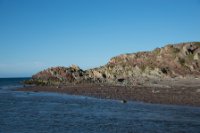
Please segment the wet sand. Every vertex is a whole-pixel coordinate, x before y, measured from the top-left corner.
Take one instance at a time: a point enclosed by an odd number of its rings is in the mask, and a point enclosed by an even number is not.
[[[74,95],[90,96],[93,97],[105,99],[113,99],[120,100],[124,102],[133,101],[138,101],[150,103],[168,104],[179,105],[181,105],[200,106],[200,87],[198,86],[191,86],[193,87],[185,86],[163,87],[146,87],[136,86],[132,87],[116,86],[109,86],[93,85],[89,85],[85,84],[83,85],[79,85],[59,86],[61,87],[53,86],[38,86],[26,87],[19,89],[19,91],[23,91],[44,92],[49,92],[64,93]]]

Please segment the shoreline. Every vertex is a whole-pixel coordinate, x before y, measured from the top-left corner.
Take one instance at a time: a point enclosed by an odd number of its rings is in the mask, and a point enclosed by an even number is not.
[[[58,86],[60,87],[54,86],[34,86],[21,88],[16,91],[21,91],[42,92],[47,92],[64,93],[74,95],[86,96],[98,98],[103,99],[109,99],[120,100],[124,103],[128,102],[129,101],[136,101],[148,103],[163,104],[179,105],[196,106],[200,106],[200,87],[196,86],[191,87],[187,86],[162,87],[156,87],[134,86],[129,87],[121,86],[108,86],[85,84],[78,85]]]

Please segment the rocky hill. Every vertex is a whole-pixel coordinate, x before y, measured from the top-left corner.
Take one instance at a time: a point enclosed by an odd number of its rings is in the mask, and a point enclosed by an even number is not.
[[[83,70],[78,67],[79,66],[73,65],[70,67],[58,67],[50,68],[46,70],[40,72],[34,75],[31,80],[26,82],[31,84],[50,85],[56,85],[63,84],[67,85],[70,84],[93,83],[97,84],[120,85],[141,85],[153,79],[156,81],[169,78],[195,78],[200,77],[200,42],[189,42],[187,43],[182,43],[173,45],[169,44],[164,47],[160,48],[156,48],[155,50],[151,51],[141,52],[128,54],[124,54],[114,57],[105,65],[97,68],[87,70]]]

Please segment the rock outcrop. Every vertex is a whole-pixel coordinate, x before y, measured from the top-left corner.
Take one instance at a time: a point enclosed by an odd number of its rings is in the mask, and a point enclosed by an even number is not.
[[[40,84],[44,85],[61,84],[68,84],[91,83],[96,83],[116,85],[139,85],[144,83],[151,79],[155,79],[158,80],[166,78],[172,78],[176,77],[179,78],[196,77],[200,77],[200,42],[190,42],[188,43],[182,43],[174,45],[168,45],[162,48],[156,48],[155,50],[146,52],[141,52],[129,54],[124,54],[114,57],[105,65],[97,68],[86,70],[81,69],[77,66],[73,65],[70,67],[60,67],[50,68],[33,75],[32,80],[26,82],[29,83]]]

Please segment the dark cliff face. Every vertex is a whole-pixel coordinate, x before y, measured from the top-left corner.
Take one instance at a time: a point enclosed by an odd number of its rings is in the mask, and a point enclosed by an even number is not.
[[[185,77],[187,76],[192,77],[200,77],[200,42],[191,42],[189,43],[182,43],[174,45],[168,45],[162,48],[156,48],[155,50],[147,52],[142,52],[129,54],[125,54],[114,57],[104,66],[97,68],[86,70],[85,71],[81,69],[77,66],[73,65],[70,67],[60,67],[50,68],[33,75],[32,82],[36,83],[49,84],[58,84],[63,83],[61,84],[80,83],[97,83],[134,85],[144,82],[150,78],[157,78],[162,79],[162,78]]]

